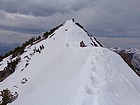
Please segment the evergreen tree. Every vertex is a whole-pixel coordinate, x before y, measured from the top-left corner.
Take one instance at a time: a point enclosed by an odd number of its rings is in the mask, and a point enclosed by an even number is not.
[[[5,89],[2,91],[1,92],[0,97],[1,95],[2,99],[0,103],[0,105],[7,105],[7,104],[12,102],[18,97],[18,93],[16,91],[15,94],[12,94],[9,89]]]

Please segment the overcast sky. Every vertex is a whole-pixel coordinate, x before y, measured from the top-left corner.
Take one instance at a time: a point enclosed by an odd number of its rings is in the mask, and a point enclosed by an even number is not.
[[[33,36],[41,35],[44,32],[49,30],[49,29],[57,26],[69,19],[73,18],[84,26],[87,31],[101,40],[103,44],[110,47],[113,46],[119,46],[127,48],[130,47],[135,47],[140,49],[140,0],[0,0],[0,42],[6,42],[10,43],[23,42],[23,41],[28,39]]]

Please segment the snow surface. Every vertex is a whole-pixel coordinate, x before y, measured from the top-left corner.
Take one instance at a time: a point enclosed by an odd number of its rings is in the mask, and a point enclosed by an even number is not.
[[[87,36],[86,32],[76,25],[72,20],[68,20],[64,25],[54,32],[52,37],[42,41],[25,49],[27,51],[21,55],[21,61],[18,65],[15,72],[7,78],[7,79],[0,83],[0,90],[8,88],[13,92],[18,92],[19,98],[9,105],[140,105],[140,79],[128,66],[121,58],[120,56],[111,51],[106,48],[98,47],[92,47],[90,44],[91,39]],[[41,53],[34,53],[33,49],[41,47],[39,46],[44,45],[45,49],[42,50]],[[87,47],[80,47],[79,42],[83,40]],[[25,84],[21,83],[25,77],[27,80]],[[25,66],[28,62],[29,64],[27,67]]]
[[[4,68],[7,67],[7,62],[11,62],[10,61],[11,56],[9,56],[5,58],[0,62],[0,71],[3,71]]]

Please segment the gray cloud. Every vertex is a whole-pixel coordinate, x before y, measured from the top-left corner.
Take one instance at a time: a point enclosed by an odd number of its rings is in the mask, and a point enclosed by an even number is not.
[[[1,0],[0,3],[0,9],[5,11],[9,13],[13,13],[30,14],[36,16],[47,16],[51,15],[55,13],[62,13],[64,14],[70,11],[77,11],[84,7],[86,7],[89,3],[90,2],[94,2],[91,0],[76,0],[78,1],[72,0],[67,0],[59,2],[61,1],[59,0],[28,0],[24,1],[18,0],[10,0],[12,1],[5,0]]]
[[[10,43],[8,44],[13,43],[21,43],[22,41],[22,43],[26,40],[30,39],[31,37],[38,36],[38,34],[28,34],[19,32],[9,31],[0,30],[0,43]]]
[[[20,37],[21,36],[27,36],[28,34],[32,34],[39,35],[43,32],[62,23],[68,19],[75,18],[75,20],[79,22],[92,34],[96,36],[102,37],[115,38],[135,38],[140,39],[140,2],[139,0],[85,0],[64,0],[60,2],[60,0],[0,0],[0,26],[1,34],[0,38],[1,36],[0,42],[3,36],[4,38],[6,34],[6,33],[13,32],[18,33]],[[14,34],[9,35],[12,37],[13,35]]]
[[[140,45],[139,47],[140,43],[140,39],[136,38],[116,38],[102,37],[98,37],[97,39],[101,42],[107,47],[109,48],[112,47],[129,48],[135,48],[140,49]]]

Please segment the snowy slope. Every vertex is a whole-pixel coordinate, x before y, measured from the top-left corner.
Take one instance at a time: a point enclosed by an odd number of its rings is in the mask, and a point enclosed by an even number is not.
[[[26,52],[21,55],[21,61],[16,69],[16,71],[0,84],[0,90],[7,88],[14,92],[18,92],[19,96],[15,101],[9,105],[140,105],[140,79],[127,65],[120,57],[120,56],[109,50],[105,48],[99,47],[92,47],[96,44],[100,46],[97,41],[93,37],[91,41],[91,39],[84,30],[77,26],[73,20],[69,20],[64,23],[61,27],[52,34],[53,36],[33,45],[26,48]],[[39,48],[44,44],[44,49],[39,53],[33,51]],[[80,47],[80,42],[83,41],[85,46]],[[25,81],[25,77],[27,81]],[[22,83],[23,81],[26,83]]]

